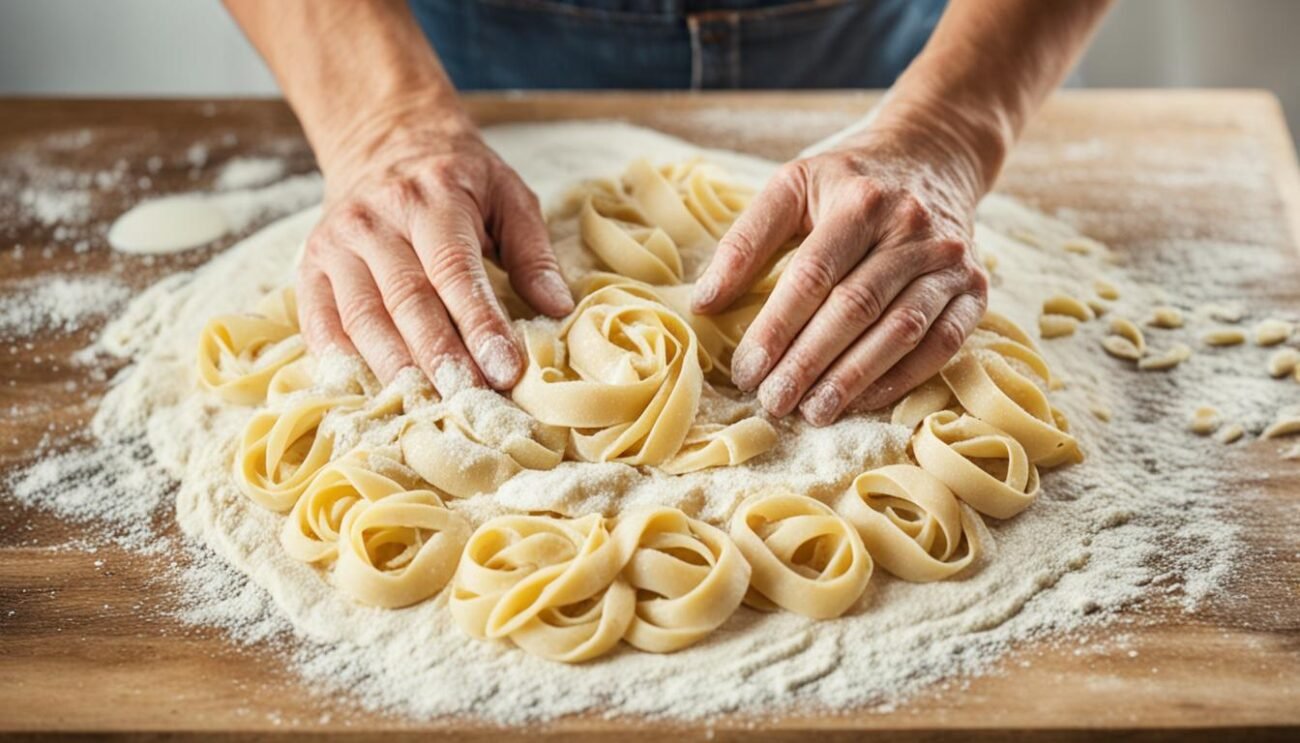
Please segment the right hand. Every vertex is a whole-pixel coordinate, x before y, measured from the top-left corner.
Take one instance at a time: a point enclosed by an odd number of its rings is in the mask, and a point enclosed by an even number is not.
[[[523,371],[524,357],[484,270],[483,257],[495,255],[509,275],[514,290],[535,309],[554,318],[570,313],[575,304],[559,270],[535,194],[483,141],[467,118],[445,112],[411,109],[366,117],[365,123],[335,140],[342,145],[317,151],[326,179],[325,212],[309,238],[298,274],[299,317],[306,343],[316,353],[333,347],[360,355],[382,382],[391,381],[403,367],[417,365],[437,388],[439,367],[452,361],[464,368],[476,384],[487,383],[500,391],[512,387]]]

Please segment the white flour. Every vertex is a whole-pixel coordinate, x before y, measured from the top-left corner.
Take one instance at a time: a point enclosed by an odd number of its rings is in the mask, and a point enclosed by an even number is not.
[[[221,407],[193,390],[192,357],[199,328],[212,314],[249,308],[263,292],[290,280],[291,261],[318,214],[311,210],[278,222],[193,272],[166,280],[141,296],[105,331],[100,348],[135,360],[103,402],[93,424],[106,470],[146,472],[152,483],[180,479],[175,515],[194,548],[177,578],[193,593],[179,616],[190,622],[225,627],[239,641],[257,642],[292,629],[291,663],[338,706],[337,694],[349,693],[365,706],[418,717],[460,715],[511,724],[584,712],[697,719],[734,712],[750,715],[892,706],[936,680],[986,671],[1019,642],[1108,622],[1118,610],[1154,596],[1171,596],[1190,610],[1213,598],[1236,564],[1240,537],[1218,495],[1230,449],[1184,432],[1186,410],[1208,401],[1257,433],[1282,395],[1295,402],[1300,393],[1259,373],[1265,354],[1259,348],[1199,354],[1170,374],[1136,372],[1104,354],[1097,344],[1105,323],[1086,323],[1074,338],[1045,342],[1044,354],[1069,386],[1056,397],[1078,433],[1088,461],[1045,475],[1041,500],[1014,521],[990,524],[996,543],[980,572],[964,580],[917,586],[876,573],[861,608],[838,620],[821,622],[743,609],[701,645],[666,657],[622,649],[592,664],[575,667],[548,663],[507,647],[468,640],[451,623],[442,597],[408,609],[387,611],[351,604],[308,566],[286,557],[277,540],[280,518],[253,506],[229,481],[230,442],[249,412]],[[715,521],[726,517],[741,487],[775,477],[823,495],[837,491],[862,467],[899,459],[906,434],[876,418],[852,417],[826,430],[805,430],[753,466],[668,478],[650,478],[622,465],[563,465],[552,472],[529,472],[507,483],[498,494],[455,504],[477,522],[500,508],[611,512],[632,503],[665,502]],[[1157,294],[1100,256],[1069,255],[1058,247],[1074,230],[1002,198],[990,197],[980,209],[980,247],[999,258],[991,305],[1031,329],[1041,299],[1061,289],[1085,296],[1093,278],[1104,273],[1123,293],[1114,310],[1140,320]],[[699,152],[686,144],[645,130],[611,124],[560,124],[489,129],[488,140],[550,206],[577,179],[619,173],[633,155],[666,162]],[[12,488],[18,502],[51,508],[74,519],[147,520],[167,498],[155,488],[141,494],[90,473],[78,476],[76,454],[30,469]],[[760,184],[772,164],[742,156],[707,152],[736,178]],[[1194,339],[1200,325],[1149,333],[1153,343]],[[1210,287],[1190,286],[1172,300],[1189,311]],[[143,438],[157,462],[145,465],[129,454]],[[1087,414],[1098,401],[1115,413],[1108,425]],[[90,482],[107,496],[98,502],[75,495]],[[127,546],[148,545],[146,536],[126,534]],[[1031,236],[1040,247],[1006,237]]]

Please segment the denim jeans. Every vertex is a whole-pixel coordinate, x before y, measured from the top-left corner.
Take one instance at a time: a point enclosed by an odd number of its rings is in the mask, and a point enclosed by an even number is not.
[[[418,20],[459,90],[524,89],[713,89],[888,88],[924,45],[944,8],[945,0],[408,0]]]

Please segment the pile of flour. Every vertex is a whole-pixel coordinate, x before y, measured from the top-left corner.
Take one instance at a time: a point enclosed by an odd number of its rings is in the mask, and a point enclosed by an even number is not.
[[[331,588],[313,568],[288,558],[277,542],[281,517],[262,510],[240,495],[228,476],[233,442],[250,411],[225,407],[195,390],[192,359],[199,330],[211,315],[248,309],[265,292],[291,281],[294,256],[319,214],[312,210],[281,220],[192,273],[170,277],[137,298],[100,338],[99,350],[133,360],[101,405],[92,425],[101,451],[132,451],[147,442],[150,475],[179,481],[174,508],[192,558],[178,564],[176,579],[191,591],[182,619],[227,628],[235,640],[258,642],[289,629],[294,639],[285,652],[298,673],[334,700],[345,693],[366,707],[419,717],[459,715],[496,723],[519,723],[581,713],[699,719],[730,713],[753,715],[892,707],[935,681],[992,670],[1007,651],[1024,642],[1103,624],[1157,592],[1191,610],[1214,597],[1235,566],[1242,545],[1226,504],[1216,497],[1225,473],[1207,453],[1222,445],[1186,434],[1183,414],[1222,384],[1252,431],[1263,425],[1278,392],[1251,369],[1195,357],[1171,374],[1141,374],[1104,355],[1098,343],[1105,323],[1085,324],[1075,337],[1042,344],[1045,357],[1067,384],[1053,399],[1068,414],[1088,460],[1044,474],[1041,500],[1012,522],[989,522],[994,544],[980,570],[967,579],[923,585],[904,583],[877,570],[860,608],[837,620],[817,622],[786,613],[764,614],[745,608],[698,646],[665,657],[621,648],[596,662],[576,667],[544,662],[505,645],[471,641],[452,625],[443,596],[397,612],[358,606]],[[841,490],[861,469],[903,459],[907,432],[876,416],[852,416],[823,430],[785,422],[781,447],[751,464],[671,478],[619,465],[564,464],[550,472],[524,472],[494,494],[452,504],[477,523],[503,509],[587,513],[662,502],[715,522],[723,521],[747,488],[780,481],[824,498]],[[1093,278],[1104,277],[1122,290],[1114,311],[1139,319],[1161,291],[1135,282],[1100,248],[1085,256],[1060,249],[1074,230],[996,195],[981,205],[977,239],[984,254],[997,257],[991,306],[1032,329],[1042,299],[1059,290],[1087,297]],[[616,124],[575,123],[490,128],[487,140],[552,207],[577,180],[618,175],[633,156],[660,162],[703,156],[743,182],[759,186],[775,165],[731,153],[704,151],[654,132]],[[40,487],[18,488],[27,502],[60,508]],[[1088,413],[1100,404],[1114,413],[1108,424]],[[415,382],[406,375],[389,392],[404,395]],[[79,504],[73,518],[96,517],[91,504]],[[712,400],[711,406],[749,405],[746,401]],[[487,407],[501,402],[469,399],[464,404]]]

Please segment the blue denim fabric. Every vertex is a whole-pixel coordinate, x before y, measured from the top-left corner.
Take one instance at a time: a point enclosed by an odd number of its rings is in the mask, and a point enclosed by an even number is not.
[[[524,89],[711,89],[888,88],[925,44],[947,0],[409,0],[412,9],[459,90]]]

